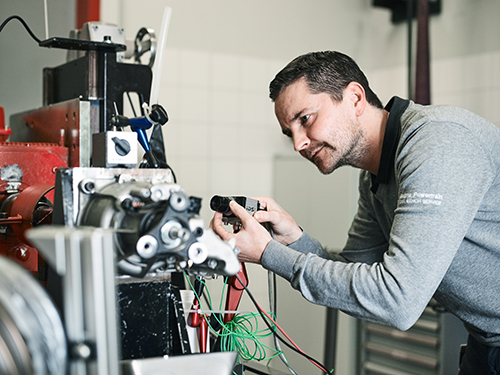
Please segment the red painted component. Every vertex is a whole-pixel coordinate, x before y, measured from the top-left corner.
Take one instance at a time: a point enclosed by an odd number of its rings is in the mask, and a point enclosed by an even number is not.
[[[79,167],[79,139],[80,113],[77,100],[71,100],[25,113],[22,118],[26,126],[22,130],[23,142],[34,142],[30,144],[41,144],[42,141],[47,145],[62,146],[66,147],[69,152],[66,157],[66,162],[69,167]]]
[[[76,29],[81,29],[86,22],[91,22],[100,21],[100,0],[76,0]]]
[[[208,326],[208,323],[204,314],[197,312],[200,308],[200,305],[197,297],[195,297],[191,308],[192,312],[189,314],[187,322],[190,327],[198,328],[198,341],[200,353],[206,353],[207,351]]]
[[[200,307],[199,303],[198,298],[195,297],[191,308],[192,312],[189,313],[187,322],[189,326],[194,327],[198,327],[200,324],[200,314],[196,311],[198,311]]]
[[[208,323],[206,319],[205,315],[201,315],[200,327],[199,332],[199,337],[200,353],[205,353],[207,352],[207,348],[208,328]]]
[[[15,216],[22,217],[22,222],[18,224],[11,224],[14,233],[20,240],[26,244],[30,244],[28,240],[25,236],[25,232],[38,224],[40,220],[37,217],[37,205],[48,192],[53,189],[54,185],[52,184],[40,184],[34,185],[28,187],[18,195],[12,206],[11,215]],[[51,212],[44,211],[50,216]]]
[[[25,262],[29,260],[31,252],[26,248],[22,247],[18,247],[20,248],[17,248],[15,253],[18,260]]]
[[[0,106],[0,142],[5,142],[12,133],[12,130],[10,129],[6,129],[5,126],[5,115],[4,108]]]
[[[54,144],[40,143],[8,143],[0,143],[0,255],[6,256],[20,264],[26,269],[33,272],[38,272],[38,252],[27,243],[24,233],[27,229],[40,224],[50,223],[52,209],[49,202],[53,202],[53,191],[47,192],[55,185],[55,174],[58,168],[68,167],[68,148]]]
[[[4,193],[8,188],[8,180],[5,175],[9,166],[15,166],[22,172],[22,182],[20,188],[22,190],[27,186],[42,183],[49,183],[54,184],[55,180],[55,172],[59,167],[68,167],[68,149],[54,144],[34,143],[0,143],[0,171],[2,174],[0,177],[0,194]]]
[[[231,276],[228,281],[228,288],[226,300],[225,311],[233,311],[237,309],[243,292],[244,291],[244,287],[240,282],[237,277],[238,276],[242,283],[246,286],[248,285],[248,278],[245,264],[241,262],[241,268],[238,274],[235,276]],[[224,324],[232,320],[235,314],[233,313],[226,313],[224,316]]]

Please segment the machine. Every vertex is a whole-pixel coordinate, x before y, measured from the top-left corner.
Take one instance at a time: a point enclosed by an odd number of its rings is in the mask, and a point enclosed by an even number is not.
[[[236,353],[191,354],[187,340],[178,279],[180,272],[191,276],[236,275],[241,269],[234,246],[221,240],[205,226],[199,215],[202,199],[188,195],[176,181],[173,172],[167,164],[161,128],[169,119],[162,105],[150,102],[153,62],[156,51],[154,31],[142,28],[136,37],[132,64],[126,61],[126,48],[122,30],[113,26],[94,23],[72,33],[70,38],[52,38],[38,43],[42,47],[68,49],[68,61],[60,66],[44,70],[44,107],[11,116],[9,130],[0,120],[0,157],[1,163],[0,198],[0,303],[0,373],[90,375],[139,374],[184,374],[230,374],[236,359]],[[140,113],[131,117],[123,117],[123,100],[132,94],[139,99]],[[140,61],[149,50],[150,60],[144,65]],[[138,146],[142,147],[144,157],[138,162]]]

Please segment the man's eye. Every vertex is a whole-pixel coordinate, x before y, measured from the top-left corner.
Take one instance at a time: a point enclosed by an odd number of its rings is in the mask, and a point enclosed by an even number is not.
[[[300,120],[301,124],[303,124],[307,123],[308,119],[309,119],[310,115],[305,115],[301,117]]]

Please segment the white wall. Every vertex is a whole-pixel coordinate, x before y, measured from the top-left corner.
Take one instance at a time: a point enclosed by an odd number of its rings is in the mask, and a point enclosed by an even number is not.
[[[66,51],[39,47],[37,43],[27,32],[18,20],[11,20],[0,34],[0,106],[4,106],[7,124],[11,114],[42,106],[42,68],[47,67],[53,67],[59,65],[65,61]],[[0,1],[0,24],[10,16],[17,15],[23,18],[36,36],[42,40],[46,39],[45,29],[43,0],[4,1]],[[69,31],[75,27],[75,6],[74,1],[58,0],[47,0],[49,15],[48,13],[49,36],[68,37]]]

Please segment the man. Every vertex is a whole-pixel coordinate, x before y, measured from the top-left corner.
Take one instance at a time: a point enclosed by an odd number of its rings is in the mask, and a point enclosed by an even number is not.
[[[379,100],[369,87],[367,79],[352,59],[338,52],[319,52],[298,57],[282,70],[270,84],[270,97],[275,103],[275,112],[283,133],[292,138],[295,150],[316,165],[321,173],[327,174],[344,165],[360,168],[359,207],[349,232],[348,240],[341,254],[326,253],[318,242],[310,238],[280,206],[270,198],[258,198],[265,209],[251,216],[234,202],[230,208],[242,220],[242,228],[236,235],[222,228],[221,213],[214,216],[211,226],[225,241],[235,236],[241,261],[258,263],[286,279],[310,301],[341,310],[355,317],[407,330],[415,323],[432,297],[463,321],[469,333],[469,341],[459,375],[496,374],[500,367],[500,129],[475,114],[456,107],[422,106],[395,96],[384,109]],[[270,222],[274,232],[274,240],[260,223]]]

